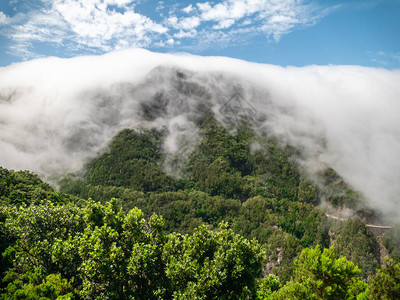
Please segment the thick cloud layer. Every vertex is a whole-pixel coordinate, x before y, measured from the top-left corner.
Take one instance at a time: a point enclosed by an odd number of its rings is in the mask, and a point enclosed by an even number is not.
[[[312,169],[323,163],[332,167],[356,189],[362,192],[372,204],[387,213],[400,213],[400,115],[400,72],[354,66],[312,66],[296,68],[257,64],[226,58],[183,55],[155,54],[144,50],[127,50],[102,56],[80,57],[69,59],[46,58],[13,65],[0,69],[0,165],[12,169],[30,169],[44,176],[80,169],[86,160],[101,150],[118,130],[127,127],[162,127],[169,131],[164,148],[171,153],[189,150],[199,127],[210,109],[225,123],[235,123],[238,119],[250,117],[257,121],[257,129],[274,133],[303,150],[305,167]]]

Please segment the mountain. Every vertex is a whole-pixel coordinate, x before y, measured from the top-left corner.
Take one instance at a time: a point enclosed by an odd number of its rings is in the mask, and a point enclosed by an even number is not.
[[[400,244],[396,225],[398,164],[397,105],[390,106],[400,92],[396,82],[400,73],[357,67],[332,67],[282,68],[227,59],[155,54],[137,49],[98,57],[75,58],[70,60],[44,59],[11,66],[0,71],[0,153],[1,175],[0,188],[2,233],[1,237],[3,294],[37,297],[47,294],[87,298],[103,297],[180,298],[203,294],[207,297],[278,299],[297,297],[329,298],[374,297],[380,293],[393,293],[398,285]],[[370,224],[394,225],[383,236],[373,237]],[[393,285],[386,292],[379,289],[387,273]],[[27,169],[38,172],[39,176],[27,171],[13,171],[9,169]],[[56,186],[56,191],[38,176]],[[315,263],[322,261],[323,265],[314,270]],[[395,259],[385,263],[385,255]]]
[[[166,132],[125,129],[116,135],[102,154],[88,162],[83,173],[65,175],[59,179],[61,192],[56,192],[32,173],[26,171],[14,172],[1,168],[2,229],[1,243],[4,254],[4,291],[10,295],[43,295],[46,288],[54,291],[48,295],[65,295],[82,297],[135,295],[141,297],[160,295],[164,298],[179,297],[188,293],[207,293],[207,298],[214,298],[231,291],[233,300],[244,297],[242,288],[251,288],[247,297],[255,298],[258,278],[265,277],[266,286],[258,287],[258,299],[281,299],[293,296],[287,289],[293,284],[307,285],[292,279],[298,272],[307,270],[307,255],[327,256],[334,260],[343,255],[351,261],[345,270],[354,269],[352,283],[359,276],[373,286],[381,275],[375,271],[382,263],[378,244],[371,232],[358,217],[341,220],[329,219],[317,206],[323,199],[336,208],[352,207],[355,215],[363,216],[374,213],[364,208],[357,210],[362,204],[357,196],[331,168],[320,175],[326,185],[317,186],[307,179],[294,159],[298,153],[293,147],[280,145],[275,137],[260,137],[244,123],[232,133],[211,117],[200,133],[202,139],[185,161],[178,177],[167,173],[162,167],[167,154],[161,149]],[[243,265],[240,270],[251,270],[252,275],[234,274],[232,270],[225,270],[232,262],[217,255],[239,252],[248,241],[242,238],[254,239],[248,257],[234,263]],[[187,258],[179,263],[181,267],[174,272],[175,258],[188,256],[195,261],[202,258],[195,256],[202,251],[213,261],[205,270],[201,262],[192,276],[181,278],[189,269]],[[127,227],[130,215],[141,225],[140,234],[135,238],[137,247],[149,246],[146,256],[135,257],[126,238],[138,231],[138,227]],[[230,277],[213,282],[213,287],[202,286],[201,280],[215,271],[228,273]],[[390,253],[396,258],[400,247],[394,230],[384,242],[391,245]],[[29,265],[17,257],[29,259],[36,267],[31,275]],[[365,293],[366,283],[360,280],[357,293]],[[356,287],[343,281],[340,286],[353,291]],[[311,295],[313,288],[308,286],[302,295]],[[130,288],[127,294],[115,284]],[[194,247],[201,247],[190,254],[185,252]],[[319,247],[330,247],[329,252],[322,252]],[[193,291],[190,287],[190,282],[199,284]],[[341,298],[351,296],[337,290]],[[128,262],[117,255],[130,256]],[[190,246],[178,246],[184,233],[182,242]],[[129,271],[134,265],[139,273]],[[95,286],[103,286],[105,294]],[[121,253],[111,251],[116,246]],[[397,280],[395,274],[391,274],[391,280]],[[142,285],[144,277],[150,283]],[[256,259],[252,265],[247,259]],[[246,281],[240,276],[250,276]],[[161,292],[166,288],[171,294]],[[17,277],[19,282],[10,282]]]
[[[397,221],[400,163],[397,157],[400,149],[398,136],[400,105],[398,105],[400,72],[354,66],[312,66],[298,68],[256,64],[222,57],[203,57],[152,53],[144,50],[134,49],[97,56],[67,59],[47,58],[16,64],[0,70],[0,165],[10,169],[30,169],[45,178],[55,173],[60,174],[81,169],[84,163],[107,145],[111,138],[124,128],[136,129],[141,128],[164,130],[168,132],[163,144],[164,151],[173,154],[178,151],[186,155],[199,140],[199,128],[212,111],[214,118],[228,128],[245,120],[250,122],[260,136],[273,134],[284,144],[290,144],[301,152],[299,163],[311,173],[318,173],[323,165],[331,167],[355,190],[361,193],[367,205],[383,213],[392,222]]]

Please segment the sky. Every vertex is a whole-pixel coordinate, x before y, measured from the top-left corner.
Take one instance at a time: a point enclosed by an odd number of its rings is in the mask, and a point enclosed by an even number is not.
[[[393,69],[400,69],[400,0],[368,0],[356,1],[257,0],[182,1],[170,0],[161,1],[139,0],[0,0],[0,66],[7,66],[13,63],[37,58],[53,56],[65,58],[86,55],[97,55],[128,48],[142,48],[157,52],[168,53],[184,52],[204,56],[225,56],[254,62],[287,66],[326,65],[355,65]]]

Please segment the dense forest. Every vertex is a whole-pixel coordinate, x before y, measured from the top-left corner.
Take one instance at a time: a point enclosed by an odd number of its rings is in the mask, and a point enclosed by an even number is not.
[[[200,129],[201,138],[187,158],[179,153],[172,155],[162,151],[167,132],[153,129],[123,130],[114,137],[106,150],[87,163],[83,171],[78,174],[65,174],[57,179],[57,191],[30,171],[14,171],[0,168],[0,202],[1,299],[400,299],[400,230],[395,227],[376,239],[364,222],[379,220],[379,215],[363,205],[362,196],[351,189],[333,169],[326,167],[315,177],[309,176],[297,162],[302,153],[272,136],[260,136],[245,123],[229,129],[211,118]],[[328,218],[320,207],[322,202],[334,210],[349,209],[354,216],[345,220]],[[167,159],[170,163],[176,160],[175,169],[165,167]]]

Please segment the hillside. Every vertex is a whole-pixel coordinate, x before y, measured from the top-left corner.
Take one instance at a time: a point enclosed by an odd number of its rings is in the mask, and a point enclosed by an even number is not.
[[[357,123],[354,118],[372,110],[376,103],[356,89],[335,81],[335,70],[313,67],[297,70],[286,70],[234,61],[220,70],[219,65],[205,66],[219,59],[182,58],[142,53],[143,60],[127,61],[125,73],[100,72],[94,76],[83,77],[86,71],[81,65],[71,81],[58,74],[51,80],[45,75],[32,82],[0,90],[0,188],[1,298],[132,299],[395,299],[400,297],[400,242],[397,215],[397,133],[372,124],[373,135],[365,123]],[[370,225],[394,225],[383,235],[373,236]],[[370,106],[347,107],[351,101],[364,100],[363,95],[372,101]],[[360,78],[365,87],[364,69],[350,70],[348,76]],[[397,89],[392,87],[393,75],[386,86],[395,96]],[[380,78],[381,73],[369,71],[371,78]],[[318,78],[318,89],[309,84]],[[383,119],[393,120],[389,112]]]
[[[274,266],[271,271],[281,276],[284,281],[290,278],[294,259],[303,248],[318,245],[328,247],[334,238],[337,249],[339,255],[359,252],[361,247],[363,252],[353,256],[364,257],[364,261],[358,262],[365,276],[373,273],[379,264],[378,247],[372,235],[362,222],[358,223],[359,229],[347,230],[346,226],[354,227],[352,219],[338,224],[327,219],[324,213],[317,206],[323,200],[338,208],[346,206],[361,215],[373,215],[372,211],[362,208],[356,209],[362,202],[357,196],[332,169],[326,169],[321,178],[325,185],[318,186],[308,179],[306,174],[302,174],[294,156],[299,155],[293,147],[287,146],[282,147],[274,137],[259,137],[243,123],[233,134],[214,120],[210,120],[201,130],[202,139],[188,158],[183,168],[177,171],[183,177],[175,177],[162,169],[165,158],[161,149],[163,134],[155,131],[137,132],[133,130],[125,130],[119,133],[109,145],[109,150],[87,164],[85,178],[67,177],[60,180],[60,190],[85,199],[90,198],[96,201],[104,202],[111,198],[117,198],[120,205],[126,209],[138,207],[149,217],[154,213],[164,216],[166,232],[177,231],[183,233],[188,233],[201,224],[208,224],[216,229],[221,221],[226,221],[238,233],[247,238],[255,238],[268,249],[268,255],[276,260],[278,251],[281,258],[279,262],[272,260],[269,266]],[[358,242],[351,246],[342,240],[341,231],[352,242],[357,236]],[[335,233],[329,232],[335,227]],[[255,151],[255,144],[259,145]]]
[[[2,221],[6,225],[2,233],[3,269],[3,286],[8,294],[24,293],[39,294],[48,287],[55,294],[75,295],[78,288],[81,297],[129,295],[123,291],[133,283],[130,294],[136,297],[158,296],[165,298],[186,296],[209,289],[202,282],[208,276],[200,263],[196,271],[186,279],[175,277],[185,275],[184,269],[172,271],[177,258],[188,255],[197,262],[199,258],[186,253],[198,239],[202,239],[199,251],[212,251],[205,255],[211,259],[218,253],[245,251],[247,257],[233,263],[241,265],[249,275],[229,269],[230,262],[216,257],[207,270],[223,268],[229,276],[213,282],[219,289],[205,293],[210,299],[231,293],[231,298],[261,298],[282,299],[291,293],[293,283],[308,287],[300,293],[312,293],[313,289],[296,277],[300,269],[305,270],[300,254],[327,255],[333,259],[343,256],[360,268],[355,274],[372,286],[380,275],[374,275],[383,262],[380,255],[378,243],[359,217],[371,217],[374,213],[362,206],[360,196],[351,190],[333,169],[327,168],[320,175],[318,182],[308,177],[298,164],[296,158],[300,153],[293,147],[281,144],[275,136],[258,136],[246,122],[230,130],[210,117],[206,125],[201,127],[201,140],[187,158],[172,157],[161,148],[167,132],[146,129],[138,130],[125,129],[117,134],[104,152],[86,164],[83,178],[70,174],[59,179],[60,192],[56,192],[32,173],[1,170]],[[126,222],[133,217],[143,232],[139,234],[144,240],[137,245],[149,252],[134,264],[143,264],[144,269],[133,272],[133,252],[125,241],[117,242],[118,236],[125,236],[132,230]],[[318,206],[322,200],[339,209],[344,207],[353,209],[355,217],[344,221],[328,219]],[[389,233],[384,241],[395,258],[400,249],[397,236]],[[130,257],[129,261],[121,260],[113,248]],[[179,161],[171,173],[165,167],[168,158],[170,171],[173,161]],[[364,282],[360,281],[357,293],[365,293]],[[265,284],[258,287],[258,279],[264,278]],[[23,257],[35,263],[30,266],[25,263]],[[196,282],[197,288],[190,288],[189,282]],[[144,278],[151,283],[138,285]],[[329,252],[317,252],[331,246]],[[185,260],[181,266],[187,268],[189,262]],[[94,287],[101,282],[104,290]],[[114,263],[118,273],[110,269]],[[150,265],[142,259],[152,259]],[[92,248],[97,242],[100,248]],[[250,289],[247,295],[243,294],[246,289]]]

